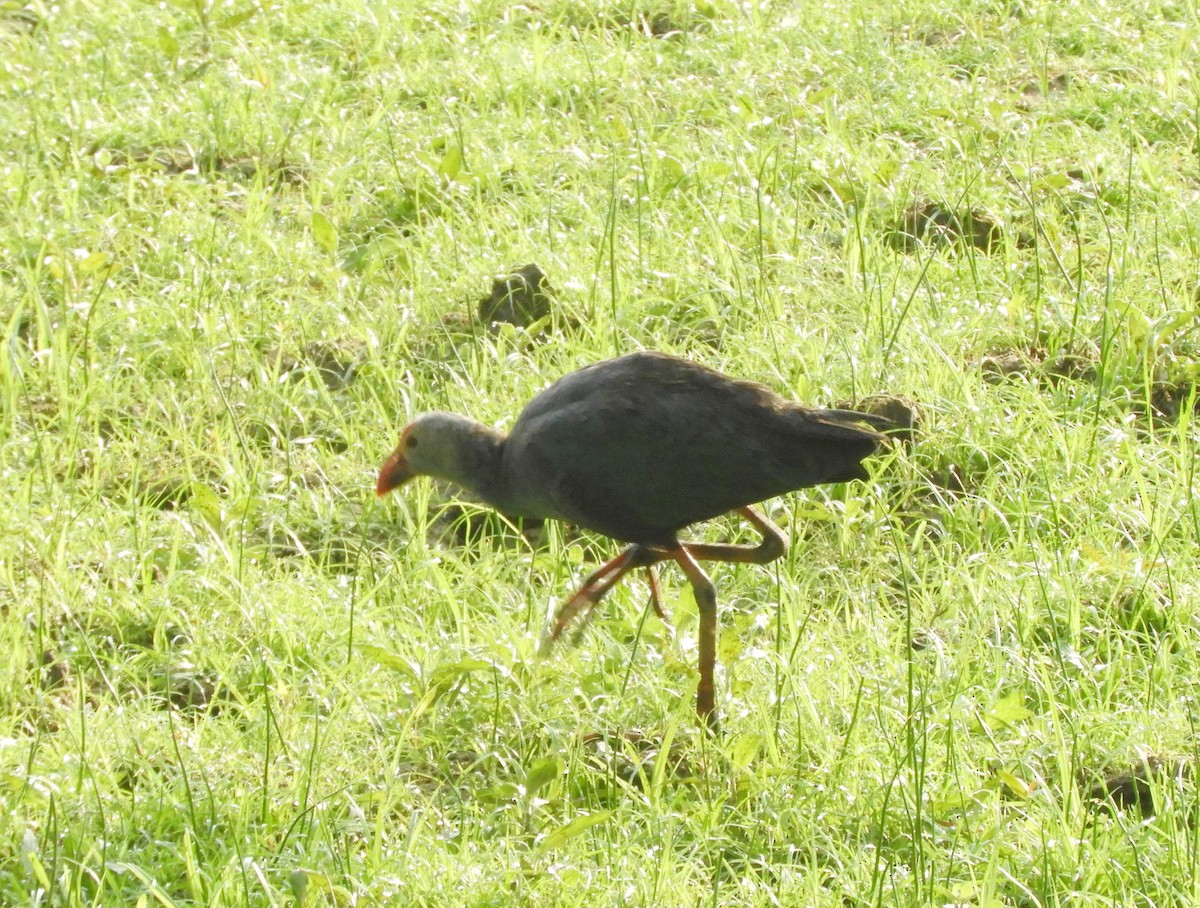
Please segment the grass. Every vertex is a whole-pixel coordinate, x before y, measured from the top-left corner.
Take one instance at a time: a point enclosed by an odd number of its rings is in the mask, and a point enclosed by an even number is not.
[[[6,904],[851,905],[1189,905],[1200,890],[1195,784],[1200,515],[1196,499],[1200,160],[1197,9],[1188,2],[651,3],[112,3],[0,3],[0,589],[0,900]],[[664,573],[675,632],[645,614],[641,580],[616,591],[579,643],[539,659],[536,644],[555,605],[612,545],[555,525],[531,539],[495,527],[464,546],[438,515],[454,494],[424,483],[377,503],[372,474],[409,414],[451,408],[503,426],[551,379],[586,363],[642,347],[677,352],[821,405],[887,391],[919,401],[924,423],[915,443],[877,458],[871,483],[792,494],[768,506],[794,539],[787,557],[769,568],[718,566],[721,738],[695,733],[696,616],[683,578]],[[496,275],[535,260],[556,288],[556,320],[544,331],[477,325],[471,314]],[[721,539],[742,531],[720,521],[695,533]]]

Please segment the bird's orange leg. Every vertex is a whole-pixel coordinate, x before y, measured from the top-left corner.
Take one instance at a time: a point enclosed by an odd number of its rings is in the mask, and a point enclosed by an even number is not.
[[[603,564],[587,578],[577,592],[560,608],[553,625],[547,635],[547,646],[559,639],[576,616],[582,611],[584,624],[590,619],[596,606],[606,593],[628,572],[640,567],[645,567],[651,572],[655,563],[673,557],[668,551],[643,545],[631,545],[622,551],[618,556]],[[657,603],[657,585],[655,577],[651,587],[656,603],[656,613],[663,615],[661,605]]]
[[[788,538],[784,531],[754,508],[747,506],[739,509],[738,513],[754,526],[762,535],[762,541],[755,546],[715,543],[684,543],[683,547],[698,561],[709,560],[730,562],[764,564],[783,556],[788,544]]]
[[[699,651],[698,660],[699,678],[696,700],[697,714],[713,732],[718,730],[718,717],[715,706],[715,688],[714,683],[717,627],[715,586],[697,562],[704,560],[722,561],[740,563],[766,563],[781,557],[786,549],[788,540],[784,531],[754,508],[747,506],[739,509],[739,513],[762,534],[762,541],[756,546],[704,543],[684,543],[670,555],[680,565],[693,588],[699,614]]]
[[[671,624],[671,619],[664,609],[662,604],[657,572],[652,564],[646,567],[647,581],[650,589],[651,599],[651,604],[656,614],[663,623],[669,627]]]
[[[673,559],[680,565],[692,586],[699,614],[699,679],[696,696],[696,710],[699,717],[714,732],[718,730],[718,718],[715,706],[715,695],[714,678],[716,655],[716,595],[713,583],[689,551],[689,546],[681,546],[672,553]]]
[[[784,531],[754,508],[746,505],[738,512],[762,534],[762,541],[756,546],[719,543],[683,543],[673,549],[631,545],[591,574],[576,593],[561,607],[547,636],[547,645],[558,640],[575,617],[582,611],[584,623],[589,620],[601,598],[628,572],[640,567],[646,567],[654,610],[665,623],[668,619],[662,608],[654,564],[671,559],[681,567],[693,588],[699,614],[699,678],[696,701],[697,716],[714,732],[719,728],[715,703],[715,675],[717,627],[715,586],[698,562],[702,560],[760,564],[772,561],[784,555],[788,540]]]

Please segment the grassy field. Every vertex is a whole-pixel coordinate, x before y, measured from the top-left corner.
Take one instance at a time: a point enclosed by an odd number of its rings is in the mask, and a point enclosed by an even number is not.
[[[1200,364],[1200,20],[1193,0],[911,0],[809,3],[339,2],[0,2],[0,905],[821,905],[1192,905],[1200,898],[1200,796],[1192,783],[1200,674],[1200,506],[1195,502]],[[794,543],[773,566],[714,566],[721,612],[718,739],[697,733],[695,604],[679,571],[663,572],[674,630],[649,615],[641,577],[614,593],[576,645],[537,655],[552,610],[615,544],[558,525],[524,536],[428,481],[379,502],[373,476],[409,415],[449,408],[504,427],[536,391],[572,368],[643,347],[675,352],[823,406],[889,392],[917,401],[923,422],[916,440],[873,459],[873,481],[794,494],[766,505]],[[536,261],[554,287],[553,315],[536,326],[482,325],[476,309],[497,276]],[[693,529],[697,539],[741,537],[732,519]]]

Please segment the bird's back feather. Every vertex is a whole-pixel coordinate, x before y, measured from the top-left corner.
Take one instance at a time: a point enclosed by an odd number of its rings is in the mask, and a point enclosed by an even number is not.
[[[786,400],[765,386],[731,378],[694,363],[654,353],[637,353],[591,366],[568,375],[535,397],[520,415],[505,445],[504,468],[511,493],[530,505],[530,513],[561,518],[625,541],[670,545],[681,528],[792,490],[865,477],[860,461],[876,449],[882,437],[864,423],[865,418],[850,411],[810,409]]]

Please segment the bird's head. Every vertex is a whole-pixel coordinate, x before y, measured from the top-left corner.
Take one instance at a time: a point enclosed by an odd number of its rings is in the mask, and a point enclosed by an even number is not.
[[[381,497],[404,484],[418,473],[412,466],[408,458],[411,446],[410,425],[403,430],[399,444],[381,467],[377,479],[376,494]]]
[[[426,475],[450,480],[468,488],[473,488],[482,477],[477,477],[480,448],[487,449],[503,438],[501,434],[468,418],[448,413],[431,413],[417,418],[403,429],[398,445],[379,470],[375,494],[382,496],[404,484],[415,476]]]

